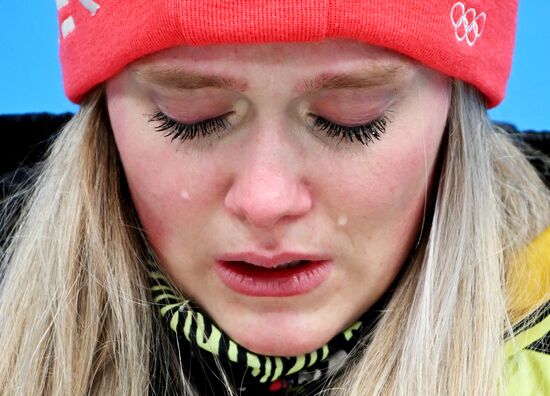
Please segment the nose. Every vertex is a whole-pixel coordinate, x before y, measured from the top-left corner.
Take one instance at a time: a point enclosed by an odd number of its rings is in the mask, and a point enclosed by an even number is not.
[[[250,156],[243,156],[241,165],[225,197],[225,206],[230,212],[249,224],[257,228],[266,229],[272,228],[278,223],[284,220],[295,219],[304,215],[312,208],[312,199],[311,194],[304,179],[297,170],[295,164],[289,164],[289,156],[281,156],[275,153],[278,149],[272,146],[266,150],[264,149]]]

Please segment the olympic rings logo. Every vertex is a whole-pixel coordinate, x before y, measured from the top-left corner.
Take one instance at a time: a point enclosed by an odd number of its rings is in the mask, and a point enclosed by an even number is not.
[[[477,15],[475,8],[466,8],[465,4],[461,2],[456,2],[451,10],[451,20],[455,29],[455,36],[459,42],[466,40],[469,46],[473,46],[477,40],[483,33],[487,16],[483,11]]]

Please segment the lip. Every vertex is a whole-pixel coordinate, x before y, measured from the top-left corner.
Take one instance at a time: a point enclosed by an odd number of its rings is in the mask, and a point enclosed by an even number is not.
[[[227,254],[216,257],[215,271],[225,285],[237,293],[249,296],[264,297],[289,297],[308,293],[322,284],[330,275],[333,265],[331,256],[314,254],[282,253],[270,257],[250,252],[245,253]],[[295,267],[281,268],[276,267],[292,261],[308,261]]]

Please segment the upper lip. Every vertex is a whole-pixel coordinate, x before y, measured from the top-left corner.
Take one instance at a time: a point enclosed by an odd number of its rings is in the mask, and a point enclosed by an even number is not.
[[[221,255],[217,257],[217,261],[243,261],[258,266],[268,268],[272,268],[294,261],[300,261],[304,260],[311,261],[326,261],[331,259],[330,256],[322,254],[297,253],[289,252],[284,252],[271,256],[264,255],[253,252],[242,252],[240,253],[230,253]]]

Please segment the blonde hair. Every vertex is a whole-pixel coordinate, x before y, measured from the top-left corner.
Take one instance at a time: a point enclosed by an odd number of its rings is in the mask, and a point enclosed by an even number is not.
[[[189,381],[181,374],[176,354],[156,316],[145,275],[149,252],[130,200],[105,107],[104,92],[100,89],[90,95],[79,111],[55,140],[33,183],[23,191],[27,199],[3,249],[0,294],[0,395],[142,395],[149,392],[154,373],[161,373],[167,384],[155,384],[167,393],[194,394]],[[473,88],[457,81],[454,86],[447,134],[441,149],[442,163],[432,216],[409,264],[368,342],[360,348],[342,376],[326,387],[326,394],[365,395],[435,395],[494,394],[500,384],[503,332],[526,312],[511,309],[515,297],[507,294],[509,273],[528,273],[517,252],[550,223],[550,194],[526,158],[505,133],[490,125],[481,99]]]

